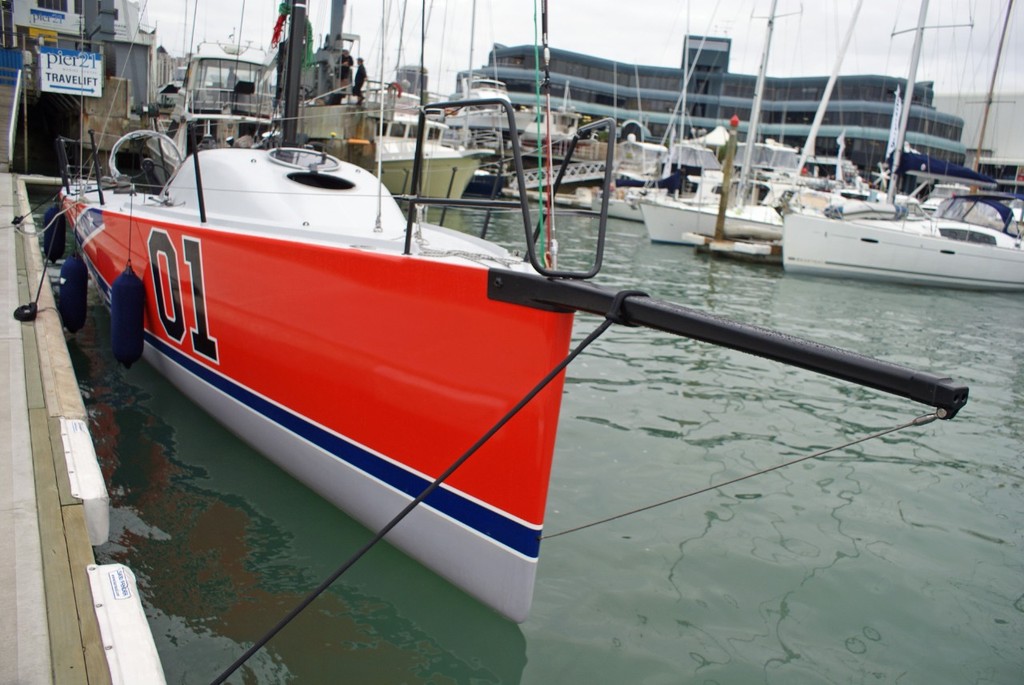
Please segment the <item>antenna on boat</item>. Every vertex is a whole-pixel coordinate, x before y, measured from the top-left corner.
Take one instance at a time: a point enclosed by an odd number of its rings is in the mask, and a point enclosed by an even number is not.
[[[105,204],[104,199],[100,169],[99,167],[98,152],[95,139],[95,131],[90,129],[88,133],[89,133],[94,171],[96,178],[98,199],[101,206]]]
[[[197,138],[194,123],[189,123],[189,132],[193,150],[192,158],[196,183],[197,199],[200,216],[200,222],[204,224],[207,222],[205,202],[199,158],[198,160],[200,150],[202,146]]]

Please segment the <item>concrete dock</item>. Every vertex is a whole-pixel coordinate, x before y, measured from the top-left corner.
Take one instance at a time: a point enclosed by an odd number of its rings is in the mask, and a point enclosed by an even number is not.
[[[96,565],[90,534],[96,537],[96,524],[87,522],[89,502],[82,500],[76,467],[71,467],[67,425],[83,425],[87,418],[49,283],[42,276],[44,265],[30,217],[17,229],[11,218],[27,213],[27,201],[15,176],[0,172],[0,386],[10,390],[0,393],[0,550],[0,684],[97,684],[127,682],[162,683],[163,675],[130,572],[116,564],[109,576],[131,580],[120,587],[104,573],[109,567]],[[149,644],[136,659],[137,644],[119,651],[119,631],[139,632],[140,616]],[[38,288],[38,314],[33,322],[18,322],[12,312],[35,299]],[[130,615],[128,625],[108,613],[113,610]]]

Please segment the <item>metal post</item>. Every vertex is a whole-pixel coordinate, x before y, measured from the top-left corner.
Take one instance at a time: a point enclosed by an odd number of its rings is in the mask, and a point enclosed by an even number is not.
[[[447,200],[452,198],[452,190],[456,173],[458,169],[456,166],[452,166],[451,174],[447,190],[446,196]],[[448,205],[444,205],[439,223],[443,226],[448,206]]]
[[[729,138],[727,143],[725,160],[723,166],[723,179],[718,214],[716,220],[714,241],[724,241],[724,227],[725,213],[728,206],[733,164],[737,143],[737,130],[740,119],[734,114],[730,121]]]

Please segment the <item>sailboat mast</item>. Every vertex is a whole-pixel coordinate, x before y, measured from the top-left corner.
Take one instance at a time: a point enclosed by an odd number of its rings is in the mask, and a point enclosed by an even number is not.
[[[686,36],[684,40],[683,69],[683,81],[681,93],[680,122],[679,139],[683,140],[687,138],[685,125],[687,110],[687,93],[690,73],[689,58],[689,43],[690,39],[689,30],[689,2],[687,5],[687,19]]]
[[[293,0],[288,41],[287,45],[288,49],[285,78],[284,103],[284,118],[282,124],[283,146],[292,146],[297,144],[297,133],[301,72],[305,51],[306,29],[306,11],[307,5],[305,0]]]
[[[922,0],[912,53],[910,69],[907,82],[894,154],[887,195],[887,202],[894,203],[897,188],[897,173],[901,159],[912,105],[916,76],[929,0]]]
[[[1013,0],[1008,0],[1001,38],[998,47],[990,85],[985,103],[973,167],[975,171],[979,170],[980,161],[987,125],[990,108],[993,101],[993,95],[998,71],[1004,44],[1010,19]]]
[[[767,26],[766,35],[761,62],[755,88],[755,95],[747,134],[739,198],[741,202],[746,202],[750,181],[754,145],[757,139],[757,131],[762,103],[767,61],[769,55],[777,5],[777,0],[772,0]]]
[[[846,52],[850,43],[863,0],[859,0],[854,10],[845,39],[836,59],[832,73],[827,84],[802,152],[797,167],[798,173],[802,172],[809,156],[813,154],[815,147],[817,135],[824,117],[840,69]],[[841,180],[838,175],[836,180]]]
[[[470,34],[469,57],[469,69],[465,88],[464,97],[469,98],[472,89],[473,75],[473,59],[474,47],[475,27],[476,5],[476,0],[473,0],[471,14],[471,27]]]

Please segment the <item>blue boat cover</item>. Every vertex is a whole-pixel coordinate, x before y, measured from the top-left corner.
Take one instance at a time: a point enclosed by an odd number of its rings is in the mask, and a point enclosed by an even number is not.
[[[898,173],[902,175],[922,175],[935,178],[944,178],[954,180],[962,180],[993,187],[997,185],[996,180],[966,167],[934,158],[918,153],[905,152],[901,157]]]

